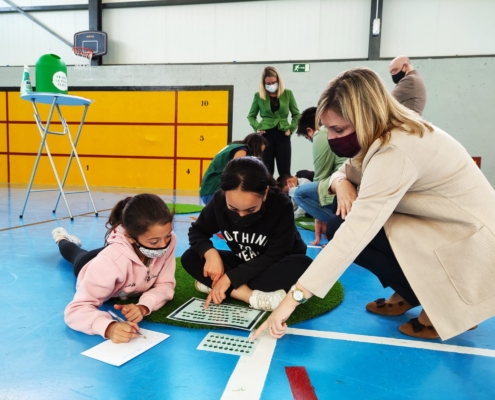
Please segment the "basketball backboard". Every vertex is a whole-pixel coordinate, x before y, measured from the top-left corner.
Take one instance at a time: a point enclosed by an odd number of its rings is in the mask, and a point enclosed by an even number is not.
[[[102,31],[95,31],[90,30],[86,31],[77,32],[74,36],[74,47],[80,47],[90,49],[93,51],[93,58],[107,54],[107,34]]]

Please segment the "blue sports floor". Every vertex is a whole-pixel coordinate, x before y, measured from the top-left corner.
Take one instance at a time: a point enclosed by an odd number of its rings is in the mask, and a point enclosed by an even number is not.
[[[81,355],[86,350],[102,342],[102,338],[73,331],[64,324],[63,311],[74,295],[75,279],[70,265],[61,258],[51,236],[51,230],[60,225],[81,238],[84,248],[90,249],[102,246],[108,209],[130,191],[109,190],[92,192],[98,210],[103,210],[98,218],[88,212],[92,209],[86,194],[70,195],[69,202],[76,217],[72,223],[68,218],[64,204],[60,204],[55,218],[51,212],[57,195],[53,192],[31,194],[23,220],[18,219],[27,187],[0,186],[0,294],[3,325],[0,331],[0,399],[268,399],[495,399],[495,320],[486,321],[477,328],[446,342],[438,340],[426,342],[404,337],[397,326],[420,313],[418,308],[398,317],[381,317],[365,312],[365,304],[379,297],[387,297],[391,292],[382,289],[375,277],[357,266],[351,266],[341,278],[345,291],[345,299],[339,307],[326,315],[297,325],[280,341],[263,336],[253,357],[239,357],[195,350],[208,330],[194,330],[144,322],[139,326],[169,334],[170,338],[120,367],[115,367]],[[314,388],[314,397],[292,394],[285,367],[304,367]],[[178,215],[174,228],[179,238],[177,257],[187,248],[187,230],[192,219],[187,215]],[[182,203],[200,204],[197,196],[175,196],[165,192],[156,192],[166,198]],[[313,238],[313,232],[300,231],[308,244]],[[246,332],[226,330],[222,332],[247,336]],[[308,249],[308,256],[315,257],[318,249]],[[220,239],[215,238],[217,246],[225,246]]]

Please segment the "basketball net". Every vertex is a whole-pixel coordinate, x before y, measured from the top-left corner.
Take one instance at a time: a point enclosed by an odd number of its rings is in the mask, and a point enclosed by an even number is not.
[[[93,54],[93,50],[89,49],[90,48],[79,47],[75,47],[74,46],[73,51],[75,55],[75,68],[81,70],[91,70],[91,61]]]

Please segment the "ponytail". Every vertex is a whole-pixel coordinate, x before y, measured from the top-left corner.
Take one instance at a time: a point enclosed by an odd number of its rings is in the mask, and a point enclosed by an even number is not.
[[[162,199],[158,195],[144,193],[131,197],[127,197],[116,204],[112,210],[105,226],[107,230],[105,237],[105,243],[111,233],[121,224],[128,234],[132,237],[136,238],[146,232],[152,226],[157,224],[162,225],[172,222],[175,212],[170,210]]]

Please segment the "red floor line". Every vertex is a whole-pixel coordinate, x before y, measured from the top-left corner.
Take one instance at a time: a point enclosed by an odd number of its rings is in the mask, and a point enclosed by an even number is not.
[[[313,386],[311,383],[309,376],[305,367],[298,366],[296,367],[285,367],[286,374],[288,378],[294,400],[318,400]]]

